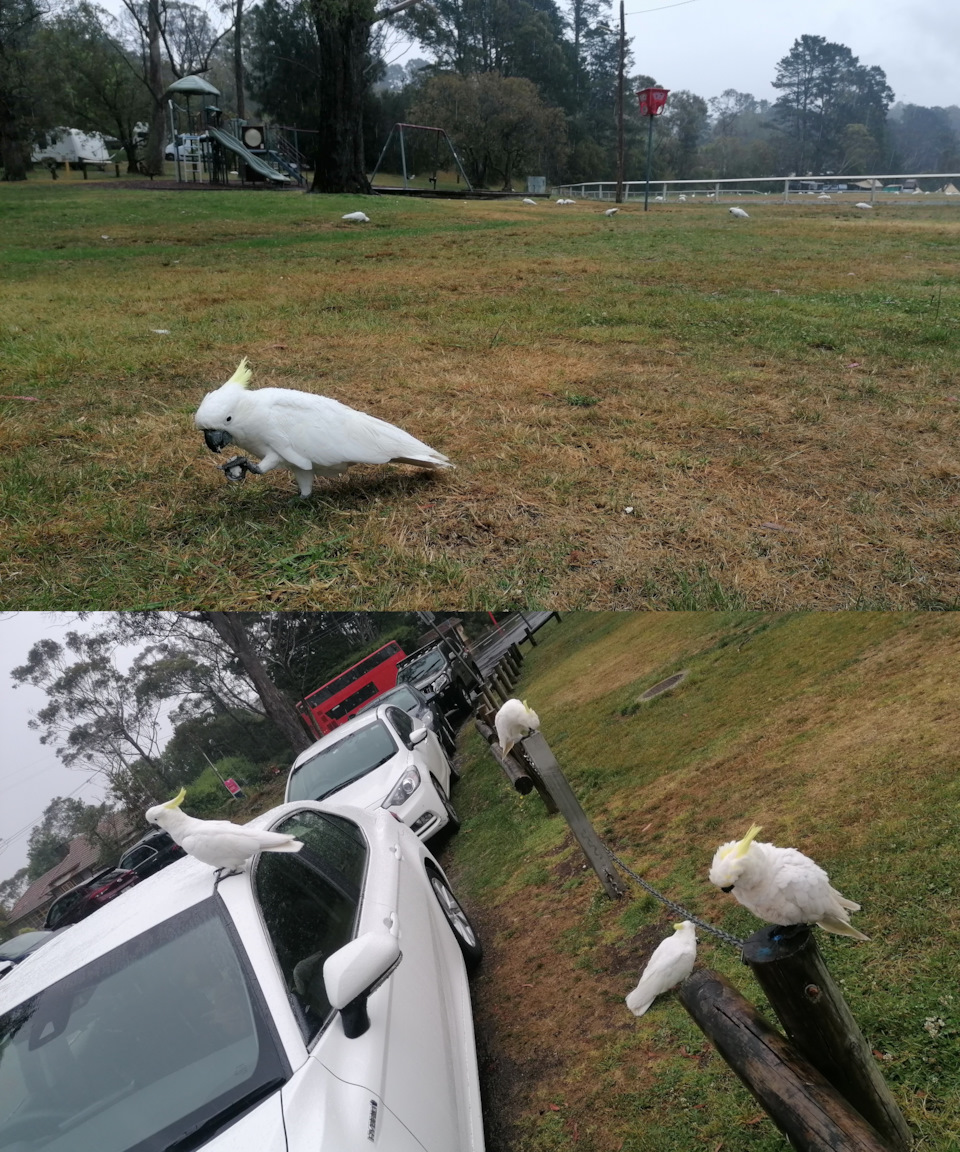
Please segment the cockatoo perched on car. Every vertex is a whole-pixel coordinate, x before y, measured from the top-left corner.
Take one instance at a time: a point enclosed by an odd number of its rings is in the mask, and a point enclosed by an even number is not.
[[[693,922],[686,920],[674,925],[675,933],[661,942],[653,952],[636,987],[626,998],[627,1007],[637,1016],[643,1015],[657,996],[669,990],[684,980],[692,972],[696,957],[696,936]]]
[[[268,388],[250,391],[247,387],[251,374],[245,357],[232,377],[217,390],[206,394],[195,415],[195,426],[203,431],[206,444],[215,453],[232,443],[261,457],[259,465],[251,463],[244,457],[234,457],[221,467],[229,479],[242,480],[246,471],[261,474],[281,466],[294,472],[302,498],[310,496],[315,475],[335,477],[354,464],[405,463],[428,469],[455,467],[447,458],[400,428],[324,396],[290,389]]]
[[[861,940],[870,939],[849,924],[849,912],[860,910],[860,905],[845,898],[831,886],[826,872],[812,860],[793,848],[780,848],[772,844],[758,842],[754,839],[761,829],[754,824],[741,840],[728,842],[717,849],[709,873],[709,880],[726,893],[732,892],[739,903],[768,923],[780,925],[816,924],[827,931]]]
[[[539,730],[540,724],[538,716],[525,702],[512,697],[504,702],[496,714],[494,724],[503,754],[507,755],[515,744],[533,732]]]
[[[738,207],[731,207],[729,210],[730,214],[738,218],[748,219],[749,215],[746,211]]]
[[[289,835],[244,827],[228,821],[199,819],[191,817],[179,809],[187,792],[182,788],[179,794],[170,801],[149,808],[145,814],[147,821],[162,828],[190,855],[220,870],[241,871],[246,861],[259,851],[298,852],[302,847],[302,843]]]

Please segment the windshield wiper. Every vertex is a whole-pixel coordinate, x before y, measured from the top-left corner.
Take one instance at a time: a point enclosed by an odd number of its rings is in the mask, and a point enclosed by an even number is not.
[[[164,1152],[188,1152],[204,1143],[238,1117],[281,1087],[286,1083],[285,1077],[276,1077],[260,1085],[198,1125],[181,1137],[166,1146]]]

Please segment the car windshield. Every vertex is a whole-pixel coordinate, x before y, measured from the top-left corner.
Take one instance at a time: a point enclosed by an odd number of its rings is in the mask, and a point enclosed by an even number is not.
[[[28,953],[32,949],[51,939],[53,934],[48,931],[34,931],[24,933],[0,945],[0,959],[11,959],[15,960]]]
[[[73,973],[0,1016],[0,1148],[26,1152],[152,1152],[194,1149],[289,1076],[241,947],[222,915],[219,898],[212,898],[159,925]]]
[[[409,664],[403,665],[398,669],[398,681],[409,682],[416,682],[423,678],[441,671],[446,667],[446,660],[442,652],[438,650],[434,650],[412,660]]]
[[[361,712],[371,711],[382,705],[387,703],[408,712],[420,707],[420,700],[413,689],[407,685],[402,685],[379,696],[363,708]]]
[[[287,800],[320,799],[327,796],[385,763],[398,752],[398,745],[385,725],[379,719],[328,745],[293,770],[288,785]]]

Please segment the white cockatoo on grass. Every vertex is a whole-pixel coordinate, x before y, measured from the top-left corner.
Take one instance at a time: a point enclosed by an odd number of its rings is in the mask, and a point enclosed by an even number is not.
[[[731,207],[729,210],[730,214],[738,218],[748,219],[749,215],[746,211],[738,207]]]
[[[529,198],[523,198],[522,203],[529,205],[536,205],[536,200]]]
[[[858,202],[854,206],[860,209],[872,210],[872,205],[866,202]]]
[[[845,898],[831,886],[826,872],[812,860],[794,848],[780,848],[772,844],[757,842],[755,838],[761,829],[754,824],[741,840],[728,842],[717,849],[709,873],[709,880],[724,892],[733,894],[740,904],[768,923],[785,926],[815,924],[827,931],[861,940],[870,939],[849,924],[849,912],[860,910],[860,905]]]
[[[494,724],[503,754],[507,756],[514,745],[533,732],[539,730],[540,722],[536,713],[528,706],[526,701],[512,698],[504,702],[496,714]]]
[[[652,954],[635,989],[626,998],[626,1006],[637,1016],[643,1015],[657,997],[680,983],[692,972],[696,957],[697,944],[694,924],[688,920],[674,924],[675,933],[659,944]]]
[[[191,817],[179,809],[187,792],[182,788],[179,794],[168,802],[151,807],[145,812],[146,820],[165,830],[188,854],[220,870],[241,871],[246,861],[259,851],[298,852],[303,844],[290,835],[243,827],[228,821],[199,819]]]
[[[281,466],[294,472],[302,498],[310,496],[315,475],[335,477],[354,464],[404,463],[427,469],[454,468],[450,460],[400,428],[324,396],[290,389],[268,388],[250,391],[247,387],[251,374],[245,357],[232,377],[217,390],[206,394],[195,415],[195,426],[203,431],[206,445],[216,453],[232,442],[261,458],[259,464],[252,464],[244,457],[234,457],[221,467],[229,479],[242,480],[246,471],[261,474]]]
[[[619,209],[620,208],[614,207],[608,209],[604,211],[605,216],[611,217],[618,213]]]
[[[370,218],[362,211],[356,211],[344,215],[340,218],[344,221],[361,223],[370,222]]]

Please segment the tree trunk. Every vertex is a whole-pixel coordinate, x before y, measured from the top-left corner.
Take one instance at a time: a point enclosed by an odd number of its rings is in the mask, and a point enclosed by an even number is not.
[[[25,181],[27,177],[26,147],[22,137],[18,121],[8,94],[0,92],[0,166],[3,170],[3,181]]]
[[[374,17],[372,0],[311,0],[311,8],[319,40],[319,94],[323,117],[319,125],[313,192],[336,193],[369,193],[371,188],[364,169],[362,130],[362,106],[368,82],[365,70],[370,30]]]
[[[242,48],[242,30],[243,0],[236,0],[234,32],[234,70],[236,93],[236,111],[238,119],[245,120],[244,75]]]
[[[253,684],[268,715],[285,735],[295,753],[303,751],[313,742],[305,730],[294,707],[273,683],[252,645],[243,623],[237,613],[209,612],[200,612],[200,618],[210,625],[225,643],[236,655]]]
[[[147,175],[154,176],[163,174],[163,156],[166,127],[164,121],[165,106],[160,39],[161,29],[159,0],[148,0],[147,8],[148,22],[148,38],[147,85],[154,100],[155,106],[145,147],[144,170]]]

